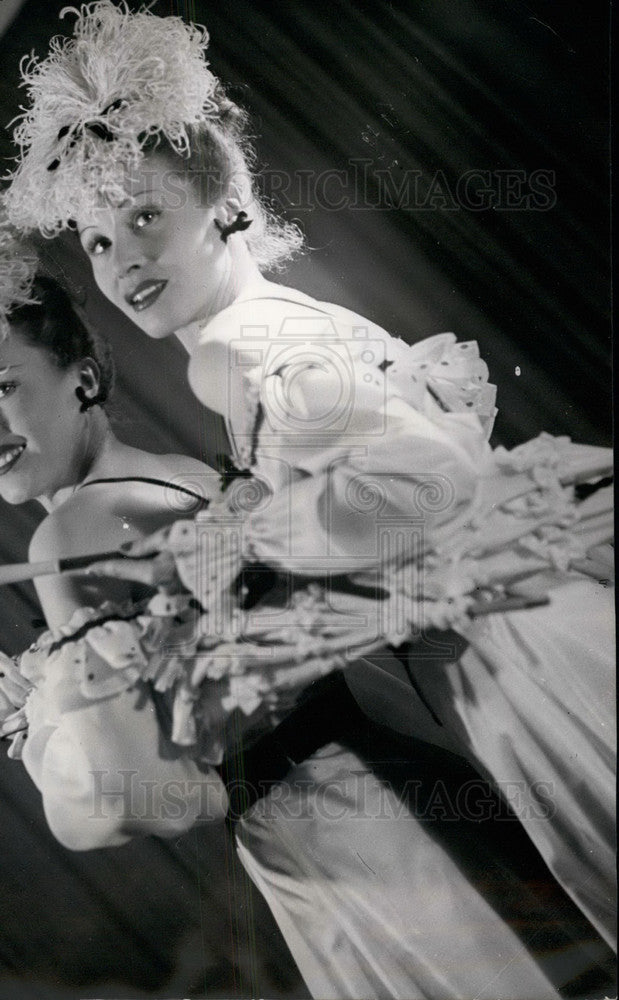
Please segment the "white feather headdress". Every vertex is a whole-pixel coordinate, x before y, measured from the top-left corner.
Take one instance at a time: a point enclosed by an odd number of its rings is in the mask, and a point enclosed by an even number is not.
[[[38,265],[38,257],[35,250],[24,240],[20,238],[8,223],[0,203],[0,342],[4,339],[8,331],[7,317],[12,310],[22,305],[38,303],[33,288]]]
[[[41,61],[33,54],[22,61],[22,84],[27,90],[30,105],[23,109],[13,136],[21,152],[7,197],[7,208],[12,223],[22,231],[38,229],[46,236],[57,235],[80,210],[91,208],[103,195],[112,201],[126,198],[123,183],[126,169],[139,163],[145,143],[159,134],[181,155],[190,151],[187,127],[217,118],[218,104],[214,98],[219,82],[208,67],[205,54],[209,38],[205,28],[184,22],[179,16],[159,17],[144,10],[132,14],[123,0],[118,4],[105,0],[64,9],[62,13],[76,15],[73,37],[57,36],[51,40],[48,56]]]

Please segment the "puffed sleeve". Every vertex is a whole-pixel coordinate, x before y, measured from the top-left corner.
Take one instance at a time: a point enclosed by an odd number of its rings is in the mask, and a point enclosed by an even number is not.
[[[409,532],[411,544],[428,548],[454,527],[474,498],[478,477],[476,466],[465,449],[420,414],[409,413],[403,421],[394,416],[383,441],[362,447],[334,447],[329,455],[318,456],[313,468],[308,460],[303,469],[295,469],[282,453],[267,457],[257,465],[256,477],[266,483],[264,503],[251,517],[251,535],[254,552],[261,561],[300,572],[319,573],[334,569],[343,573],[374,567],[380,558],[380,542],[397,529]],[[272,530],[275,524],[281,526],[279,531]]]
[[[346,365],[321,365],[300,355],[278,371],[260,379],[259,389],[262,418],[255,458],[255,474],[265,482],[266,501],[251,521],[258,558],[303,572],[364,570],[384,559],[384,545],[392,545],[395,531],[402,546],[399,557],[435,546],[457,530],[476,496],[481,471],[491,455],[487,440],[494,409],[494,387],[487,385],[487,370],[473,343],[457,344],[454,335],[446,334],[413,348],[389,339],[382,363],[376,363],[378,350],[347,348]],[[271,530],[274,524],[289,526],[288,532]]]
[[[440,334],[410,346],[369,321],[339,307],[318,303],[291,290],[279,289],[276,298],[240,302],[210,322],[190,362],[189,381],[198,398],[226,419],[237,466],[253,471],[254,485],[237,488],[247,519],[255,559],[303,574],[364,570],[382,560],[391,529],[402,528],[408,534],[401,555],[409,555],[412,547],[430,547],[456,529],[474,498],[481,469],[490,452],[487,442],[495,412],[496,388],[488,383],[488,370],[474,342],[458,343],[453,333]]]
[[[212,777],[202,772],[190,758],[182,755],[165,760],[161,755],[159,745],[160,735],[153,705],[141,689],[124,690],[101,701],[63,713],[54,725],[30,725],[30,735],[24,746],[22,759],[30,775],[41,792],[46,818],[52,833],[66,847],[72,850],[85,850],[122,844],[137,835],[152,834],[169,837],[184,833],[192,827],[200,816],[212,812],[218,791]]]
[[[91,644],[87,642],[88,629],[72,622],[73,635],[64,635],[64,641],[46,642],[24,657],[24,668],[33,686],[25,706],[29,732],[22,751],[23,764],[41,793],[45,814],[51,831],[62,844],[73,851],[120,845],[137,835],[179,836],[201,819],[224,818],[227,796],[217,774],[211,768],[199,767],[185,748],[173,745],[160,724],[151,686],[139,678],[141,651],[127,646],[129,629],[121,629],[122,657],[102,656],[101,636]],[[90,634],[104,631],[95,625]]]

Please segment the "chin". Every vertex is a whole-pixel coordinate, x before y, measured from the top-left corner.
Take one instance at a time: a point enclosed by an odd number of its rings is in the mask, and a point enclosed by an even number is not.
[[[37,494],[34,493],[23,484],[15,483],[0,483],[0,497],[6,502],[12,505],[20,505],[36,498]]]
[[[128,316],[132,321],[144,334],[153,339],[164,339],[172,335],[179,327],[173,324],[171,320],[155,316],[149,317],[145,314],[137,314],[132,311]]]

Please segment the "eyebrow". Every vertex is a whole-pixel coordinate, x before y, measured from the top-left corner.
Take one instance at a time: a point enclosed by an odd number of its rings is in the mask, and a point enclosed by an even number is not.
[[[122,203],[118,208],[130,207],[131,201],[136,198],[144,194],[154,194],[152,187],[143,189],[131,195],[127,199],[127,201]],[[79,236],[81,237],[83,233],[90,229],[95,229],[100,228],[93,224],[85,226],[80,230],[77,230]]]

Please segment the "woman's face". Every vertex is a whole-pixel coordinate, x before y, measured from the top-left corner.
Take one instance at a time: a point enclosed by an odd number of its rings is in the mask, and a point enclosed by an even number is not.
[[[131,199],[118,208],[103,208],[77,220],[80,239],[91,261],[95,279],[102,292],[149,336],[160,339],[198,320],[205,319],[219,310],[230,267],[230,259],[215,223],[217,207],[206,203],[199,188],[183,170],[183,162],[169,154],[154,152],[146,156],[141,164],[128,175],[126,187]]]
[[[32,345],[19,333],[19,328],[12,328],[8,337],[0,343],[0,496],[10,503],[17,504],[39,497],[52,497],[61,487],[74,484],[86,431],[86,416],[80,410],[75,390],[80,381],[74,366],[61,371],[46,350]]]

